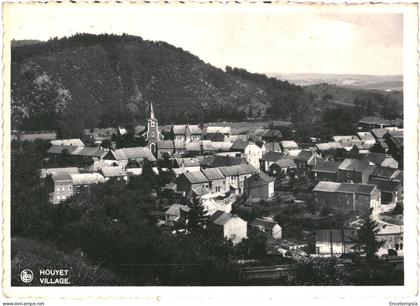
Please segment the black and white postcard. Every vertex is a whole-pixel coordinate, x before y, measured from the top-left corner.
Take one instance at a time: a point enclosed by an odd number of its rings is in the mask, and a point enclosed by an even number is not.
[[[413,302],[418,291],[418,66],[418,4],[398,3],[379,4],[182,3],[37,3],[3,4],[3,207],[3,295],[8,298],[42,299],[48,305],[48,298],[153,298],[174,300],[185,296],[203,301],[226,296],[225,301],[250,297],[258,304],[268,301],[280,303],[283,297],[386,298],[385,305]]]

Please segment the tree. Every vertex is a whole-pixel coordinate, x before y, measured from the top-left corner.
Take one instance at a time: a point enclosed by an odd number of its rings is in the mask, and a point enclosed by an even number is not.
[[[371,263],[377,260],[377,256],[376,254],[379,249],[384,243],[383,241],[378,241],[375,236],[379,231],[378,225],[376,221],[369,215],[364,219],[355,239],[356,244],[354,249],[358,254],[366,256],[366,262]]]
[[[203,205],[201,205],[199,198],[195,197],[194,197],[189,201],[188,202],[189,212],[188,214],[187,229],[189,232],[200,231],[206,225],[207,217],[205,216],[206,212],[204,209]]]

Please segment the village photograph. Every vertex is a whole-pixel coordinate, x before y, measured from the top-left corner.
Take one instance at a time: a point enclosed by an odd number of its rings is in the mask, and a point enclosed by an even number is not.
[[[41,286],[404,286],[404,256],[406,249],[404,238],[404,165],[403,14],[389,13],[299,13],[227,10],[221,14],[202,10],[197,14],[182,10],[103,10],[65,11],[58,6],[48,11],[23,5],[13,6],[10,34],[10,276],[12,287]]]

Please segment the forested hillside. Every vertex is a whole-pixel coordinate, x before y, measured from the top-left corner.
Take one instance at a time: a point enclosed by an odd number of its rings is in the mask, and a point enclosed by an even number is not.
[[[26,130],[57,129],[62,136],[76,135],[84,128],[144,124],[148,102],[154,102],[158,118],[162,124],[183,123],[197,123],[221,120],[239,121],[248,118],[273,118],[303,124],[312,118],[316,106],[321,113],[324,106],[314,105],[318,97],[314,92],[295,85],[259,74],[253,74],[241,69],[226,67],[226,71],[211,66],[190,53],[163,42],[144,41],[141,37],[128,36],[79,34],[68,38],[54,39],[47,42],[24,44],[15,43],[12,48],[11,83],[12,128]],[[377,97],[373,96],[373,105],[383,103]],[[372,113],[379,112],[376,106]],[[386,100],[390,94],[384,93]]]

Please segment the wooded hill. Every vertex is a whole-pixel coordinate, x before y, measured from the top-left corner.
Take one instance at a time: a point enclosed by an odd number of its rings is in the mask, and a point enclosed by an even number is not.
[[[221,120],[243,120],[247,118],[272,118],[300,123],[313,116],[315,95],[301,87],[263,75],[250,73],[242,69],[226,67],[226,71],[214,67],[188,52],[164,42],[145,41],[140,37],[129,36],[78,34],[69,38],[53,39],[46,42],[19,45],[17,41],[12,48],[11,83],[12,129],[33,130],[56,129],[64,135],[74,135],[84,128],[144,124],[148,102],[154,102],[157,116],[161,123],[197,123]],[[373,112],[380,111],[379,105]]]

